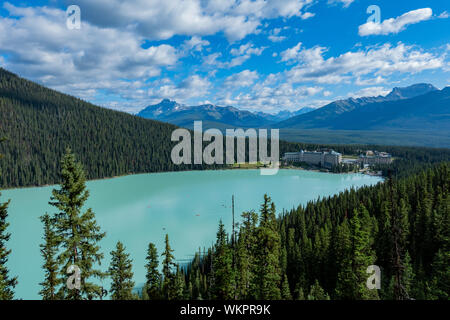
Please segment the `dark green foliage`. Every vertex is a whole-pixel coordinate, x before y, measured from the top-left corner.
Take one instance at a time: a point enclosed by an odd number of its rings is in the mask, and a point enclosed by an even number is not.
[[[281,292],[281,296],[283,300],[292,300],[292,296],[290,290],[289,284],[288,281],[287,276],[284,276],[284,279],[282,283]]]
[[[307,300],[330,300],[330,298],[329,296],[320,285],[318,281],[316,279],[313,285],[312,285],[309,293],[307,297]]]
[[[105,235],[97,224],[94,213],[90,208],[82,212],[84,204],[89,196],[89,192],[86,188],[84,172],[80,163],[76,162],[75,157],[68,148],[61,162],[61,178],[62,182],[59,189],[53,189],[50,204],[55,207],[58,211],[54,216],[53,221],[55,233],[59,241],[58,246],[60,250],[57,259],[60,269],[61,283],[63,284],[59,291],[59,297],[66,299],[74,299],[76,300],[85,298],[90,299],[100,296],[101,292],[101,287],[88,280],[92,277],[102,278],[106,275],[95,268],[95,264],[100,264],[103,256],[98,245],[98,243]],[[65,285],[69,276],[66,273],[69,266],[76,265],[81,271],[81,288],[69,290]]]
[[[319,300],[334,299],[449,299],[449,208],[450,169],[447,162],[409,176],[357,190],[352,189],[333,196],[313,201],[283,214],[276,219],[270,199],[266,196],[262,207],[258,226],[255,213],[247,212],[243,214],[236,247],[236,299],[259,299],[265,294],[267,299],[289,298],[289,292],[293,298],[298,300],[309,299]],[[192,286],[193,298],[211,298],[207,295],[215,280],[215,271],[211,267],[214,256],[209,249],[203,256],[199,252],[188,267],[187,287]],[[370,264],[381,267],[381,290],[369,290],[366,285],[369,274],[365,272]],[[395,290],[395,286],[402,288],[405,296],[399,296]],[[394,277],[396,269],[400,270],[398,280]]]
[[[137,173],[202,169],[202,165],[174,165],[171,159],[171,151],[176,142],[171,142],[171,134],[177,127],[169,124],[137,117],[129,114],[95,106],[74,97],[60,93],[19,77],[1,68],[0,69],[0,137],[8,138],[0,147],[0,153],[4,153],[4,158],[0,165],[3,174],[0,178],[0,187],[12,187],[60,183],[60,161],[68,145],[77,154],[86,172],[86,179],[96,179]]]
[[[111,252],[111,263],[108,271],[110,276],[112,280],[110,292],[112,300],[130,300],[134,298],[132,291],[134,287],[132,267],[132,261],[129,257],[129,254],[125,253],[125,248],[119,240],[116,245],[116,250]]]
[[[177,295],[176,288],[176,275],[173,271],[173,267],[174,268],[178,267],[174,261],[175,259],[173,255],[173,251],[170,246],[169,242],[169,238],[166,233],[165,240],[165,249],[161,256],[164,256],[163,263],[163,285],[162,283],[163,296],[165,299],[170,300],[176,299]]]
[[[256,294],[255,282],[256,270],[256,263],[257,235],[257,231],[258,215],[253,211],[242,213],[242,224],[240,228],[239,237],[237,242],[236,265],[236,280],[237,290],[236,294],[239,299],[248,299]]]
[[[367,275],[366,270],[368,266],[373,265],[376,259],[374,251],[372,248],[371,234],[372,230],[371,220],[368,212],[364,205],[361,204],[358,209],[354,210],[353,216],[350,221],[352,245],[350,261],[351,263],[351,274],[346,275],[352,277],[352,289],[349,296],[342,295],[341,298],[347,298],[355,300],[378,299],[377,290],[369,290],[366,286]]]
[[[14,289],[17,284],[17,278],[9,276],[9,271],[6,265],[8,260],[8,256],[11,254],[11,250],[8,250],[6,246],[7,241],[10,239],[11,234],[6,231],[9,225],[7,221],[8,214],[7,209],[8,209],[9,201],[5,203],[0,203],[0,300],[12,300],[14,297]]]
[[[43,300],[58,300],[57,290],[61,280],[58,276],[59,267],[56,258],[58,251],[58,247],[59,241],[57,237],[53,226],[53,222],[50,216],[46,212],[40,219],[44,226],[44,243],[40,245],[41,254],[44,260],[43,268],[45,272],[45,276],[44,281],[40,283],[42,289],[39,293],[42,297]]]
[[[156,300],[161,298],[160,294],[161,286],[161,276],[158,270],[159,263],[157,251],[156,247],[153,243],[149,243],[146,259],[147,260],[146,269],[146,280],[145,289],[149,300]]]
[[[228,238],[222,221],[220,221],[214,251],[213,261],[214,283],[212,288],[213,298],[220,300],[229,300],[234,299],[235,289],[235,283],[234,272],[232,264],[232,248],[228,242]]]
[[[280,290],[281,284],[281,275],[280,258],[281,242],[280,235],[278,231],[278,224],[276,219],[275,206],[269,197],[265,194],[264,198],[264,202],[261,206],[260,213],[260,223],[257,232],[257,240],[256,263],[257,268],[256,273],[256,279],[258,289],[257,296],[258,299],[271,300],[281,299],[281,294]]]

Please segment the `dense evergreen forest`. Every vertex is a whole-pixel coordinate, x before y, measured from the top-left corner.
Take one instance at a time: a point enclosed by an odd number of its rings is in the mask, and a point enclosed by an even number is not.
[[[196,166],[174,165],[170,157],[174,143],[171,142],[171,133],[177,127],[165,123],[144,119],[125,113],[98,107],[68,95],[62,94],[21,78],[5,70],[0,68],[0,136],[7,139],[0,147],[0,153],[5,154],[0,166],[3,173],[0,179],[0,188],[50,184],[59,182],[60,160],[66,148],[70,146],[79,156],[89,179],[103,178],[135,173],[186,170],[187,169],[201,169],[200,165]]]
[[[227,237],[222,225],[219,226],[216,245],[205,253],[199,252],[183,274],[187,297],[210,299],[383,299],[449,299],[450,289],[450,200],[449,196],[450,180],[450,168],[447,162],[402,179],[391,179],[375,186],[346,191],[337,195],[311,202],[288,212],[283,212],[275,219],[275,205],[266,196],[258,214],[254,212],[244,212],[238,234]],[[366,270],[371,264],[381,267],[381,290],[368,290],[366,283],[368,276]],[[229,279],[224,286],[223,278]]]

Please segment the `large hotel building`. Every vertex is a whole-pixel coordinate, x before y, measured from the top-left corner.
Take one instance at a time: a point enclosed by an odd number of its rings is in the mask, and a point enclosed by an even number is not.
[[[331,168],[338,165],[342,162],[342,154],[336,152],[332,150],[323,152],[311,151],[306,151],[302,150],[299,152],[289,153],[285,153],[283,159],[284,161],[293,162],[302,162],[315,165],[321,166],[327,168]]]

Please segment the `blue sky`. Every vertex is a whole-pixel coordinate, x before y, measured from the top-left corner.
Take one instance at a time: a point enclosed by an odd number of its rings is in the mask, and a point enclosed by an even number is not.
[[[450,84],[450,8],[448,0],[417,1],[367,0],[152,0],[107,0],[37,1],[4,1],[0,11],[0,65],[26,78],[106,107],[133,113],[166,97],[188,105],[207,103],[232,106],[253,111],[275,112],[286,109],[293,111],[305,106],[320,107],[331,101],[350,97],[384,95],[393,87],[422,82],[432,83],[440,89]],[[73,3],[81,8],[81,29],[69,29],[66,25],[66,8]],[[380,21],[368,21],[367,7],[377,5],[380,9]]]

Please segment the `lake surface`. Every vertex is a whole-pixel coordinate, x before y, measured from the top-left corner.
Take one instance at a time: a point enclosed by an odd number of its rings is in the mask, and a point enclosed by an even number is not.
[[[259,170],[225,170],[221,171],[197,171],[133,175],[110,179],[91,181],[87,183],[90,195],[87,205],[96,213],[97,221],[101,227],[107,234],[100,244],[105,257],[101,267],[106,270],[110,261],[110,253],[118,240],[123,242],[133,261],[134,281],[138,287],[145,281],[145,259],[148,242],[156,243],[159,255],[164,247],[164,237],[167,232],[176,258],[183,261],[200,248],[208,247],[214,242],[219,220],[222,219],[229,233],[231,225],[231,196],[235,194],[235,211],[238,222],[241,212],[253,209],[257,211],[266,192],[276,204],[277,213],[291,209],[319,197],[332,195],[349,188],[375,184],[382,178],[359,174],[331,174],[299,170],[280,170],[278,174],[273,176],[261,176]],[[12,275],[17,275],[19,283],[16,289],[16,298],[31,299],[39,299],[39,282],[43,281],[42,260],[39,249],[42,238],[43,229],[38,217],[47,212],[51,214],[55,212],[54,208],[48,205],[52,190],[55,186],[7,190],[3,190],[0,200],[11,199],[9,210],[10,231],[12,235],[7,245],[13,250],[8,263]],[[109,281],[104,280],[103,284],[109,291]]]

